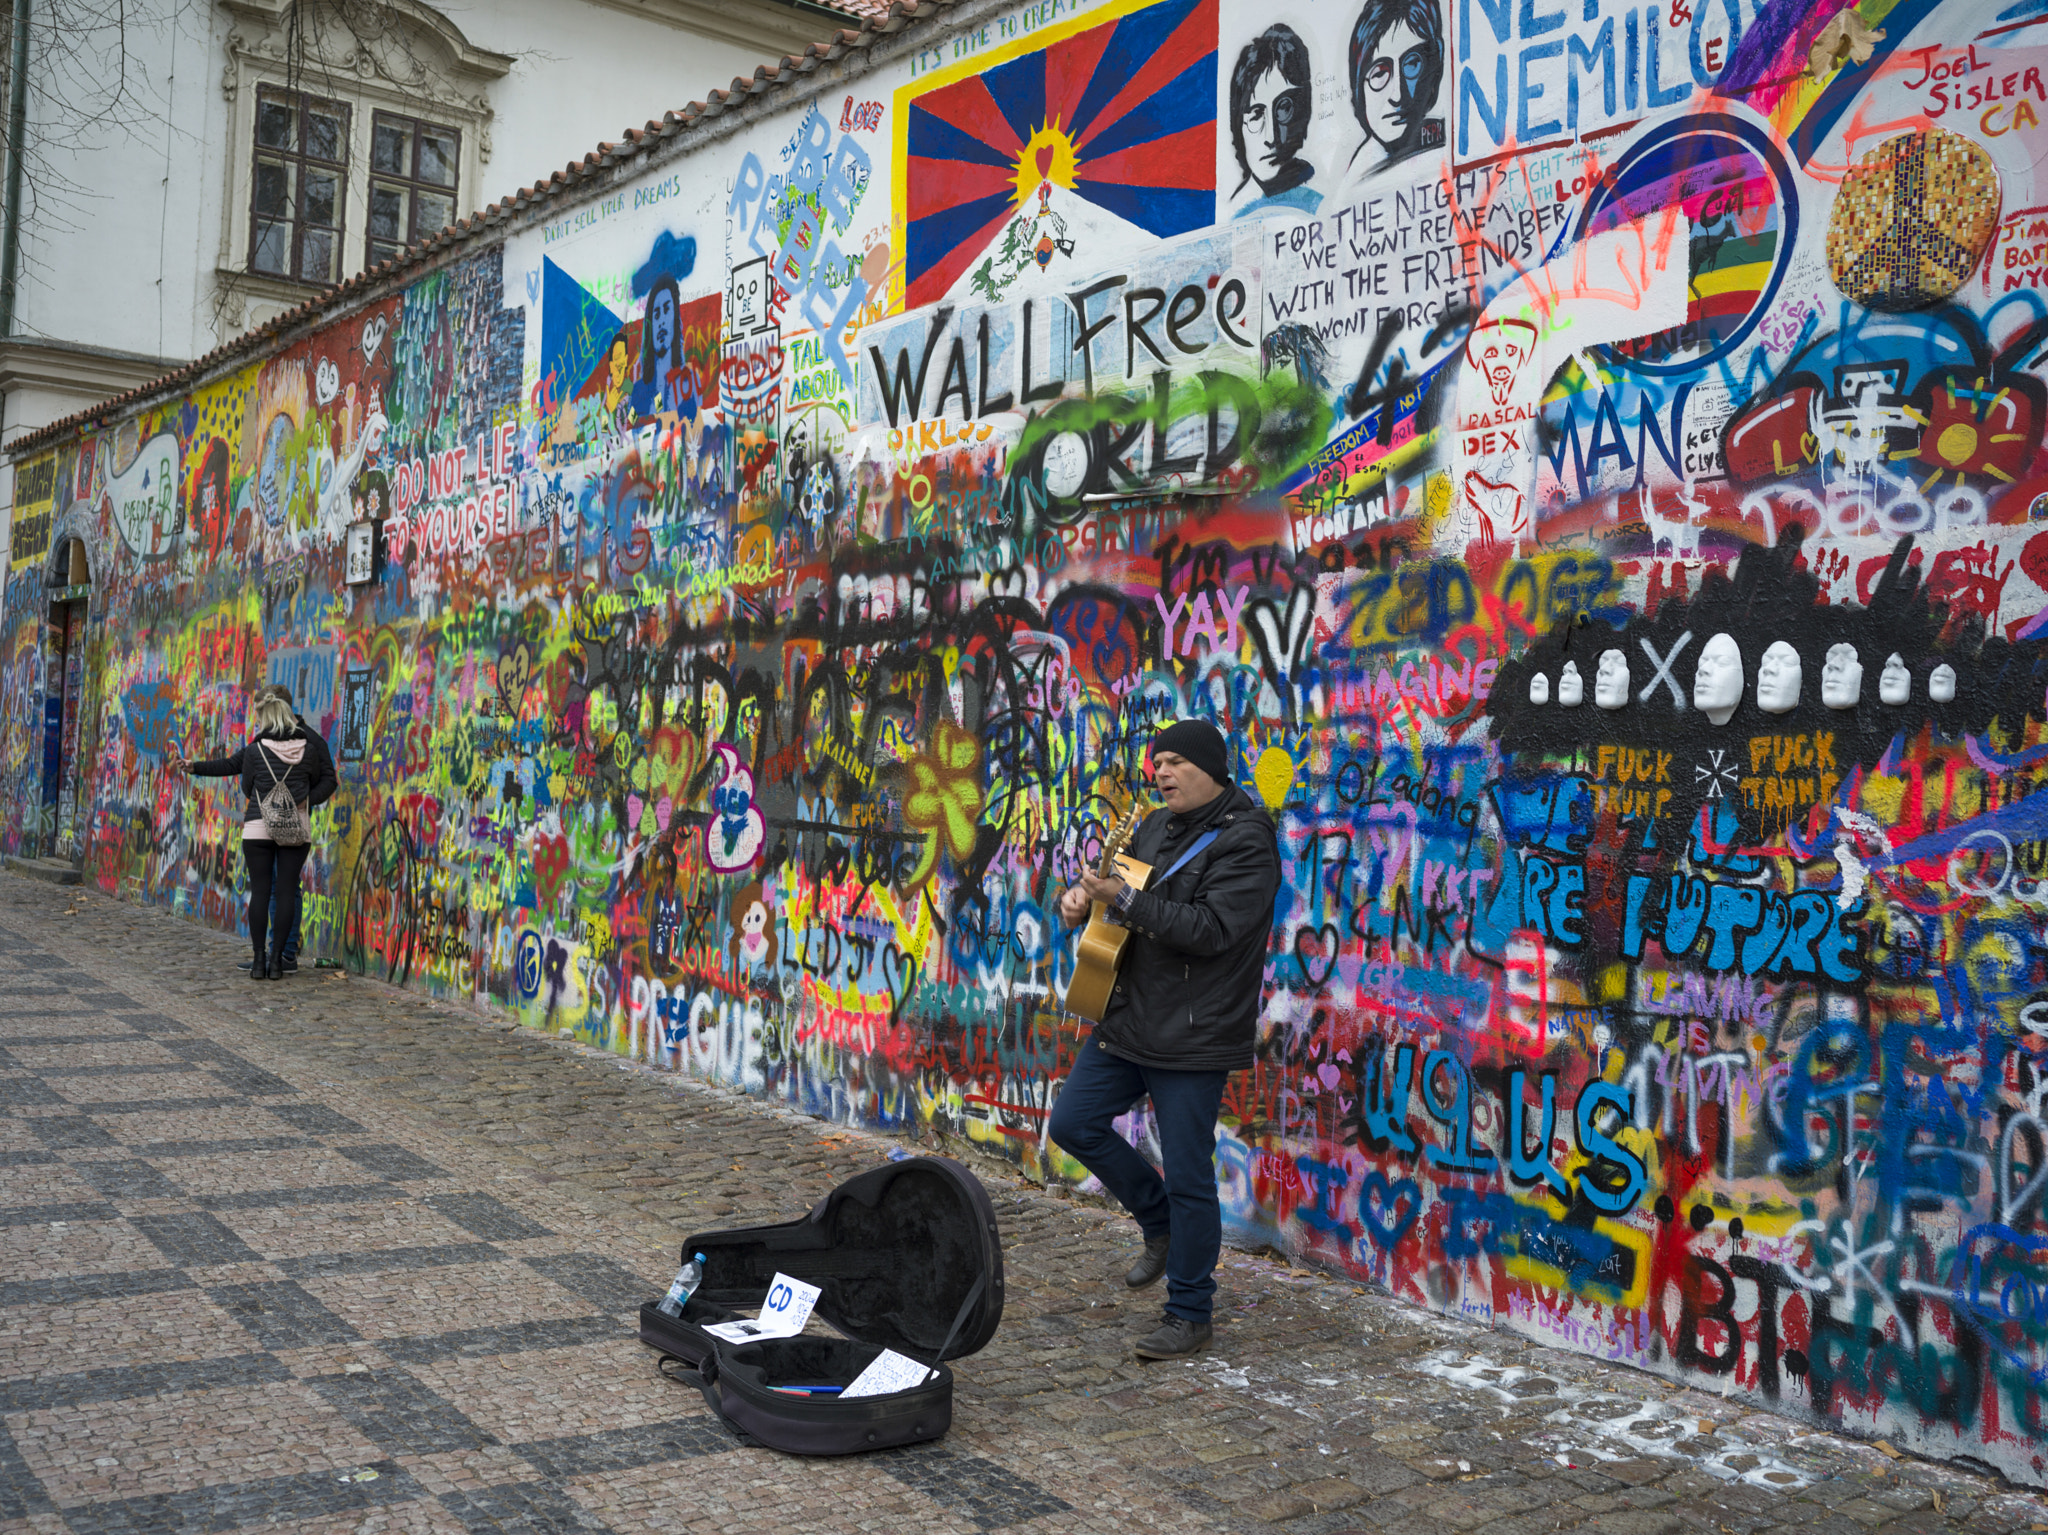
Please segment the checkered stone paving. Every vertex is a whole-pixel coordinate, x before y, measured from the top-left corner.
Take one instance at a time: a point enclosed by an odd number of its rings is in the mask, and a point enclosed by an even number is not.
[[[1226,1253],[1214,1349],[1193,1362],[1141,1367],[1128,1344],[1155,1322],[1157,1299],[1120,1286],[1135,1240],[1123,1217],[983,1168],[1005,1235],[1006,1320],[988,1349],[958,1364],[954,1426],[943,1443],[823,1461],[746,1446],[636,1341],[634,1311],[659,1289],[689,1231],[793,1218],[843,1179],[905,1152],[889,1140],[683,1081],[358,978],[309,969],[281,985],[254,986],[232,967],[241,943],[165,914],[0,876],[0,1535],[118,1532],[718,1532],[1341,1532],[1640,1535],[1803,1529],[1817,1535],[2048,1528],[2048,1500],[2012,1487],[1864,1447],[1622,1370],[1463,1326],[1256,1255]]]

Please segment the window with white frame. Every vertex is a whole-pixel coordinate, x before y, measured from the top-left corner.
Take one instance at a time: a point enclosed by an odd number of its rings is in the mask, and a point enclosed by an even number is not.
[[[459,129],[379,110],[372,118],[365,267],[374,267],[415,241],[444,229],[456,216],[461,140]]]
[[[426,0],[363,0],[356,7],[304,6],[300,0],[215,0],[232,17],[222,81],[232,122],[217,289],[219,322],[224,331],[248,329],[291,309],[314,287],[336,283],[445,228],[464,212],[460,199],[474,195],[491,153],[492,89],[512,69],[514,57],[475,47]]]
[[[257,91],[250,210],[249,270],[258,273],[326,287],[340,278],[349,166],[350,108],[344,103],[268,86]]]

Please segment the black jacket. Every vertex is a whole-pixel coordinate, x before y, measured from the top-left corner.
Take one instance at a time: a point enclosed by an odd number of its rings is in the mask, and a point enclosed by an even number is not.
[[[339,783],[330,751],[324,739],[300,719],[289,732],[260,735],[228,757],[188,763],[187,772],[196,777],[240,777],[248,803],[245,820],[260,819],[259,798],[280,781],[290,786],[293,800],[316,808],[333,796]],[[285,741],[304,738],[307,745],[300,763],[287,767],[255,744],[262,739]],[[278,770],[274,781],[271,769]]]
[[[1093,1033],[1112,1054],[1143,1065],[1186,1070],[1236,1070],[1252,1063],[1264,964],[1281,876],[1276,827],[1269,814],[1240,788],[1233,787],[1185,818],[1160,809],[1143,821],[1128,853],[1155,868],[1153,887],[1135,893],[1124,921],[1133,930],[1108,1008]],[[1162,886],[1156,880],[1211,826],[1219,831],[1218,838]]]

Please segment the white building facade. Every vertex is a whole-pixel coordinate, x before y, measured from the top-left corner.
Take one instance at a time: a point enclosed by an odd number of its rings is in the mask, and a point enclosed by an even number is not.
[[[11,322],[0,334],[0,445],[156,377],[298,306],[326,287],[638,126],[857,21],[866,0],[831,7],[808,0],[512,0],[432,5],[410,0],[143,0],[115,12],[77,0],[13,0],[12,18],[27,23],[22,75],[21,195],[7,211],[19,249]],[[2,470],[0,487],[12,512],[12,470]]]

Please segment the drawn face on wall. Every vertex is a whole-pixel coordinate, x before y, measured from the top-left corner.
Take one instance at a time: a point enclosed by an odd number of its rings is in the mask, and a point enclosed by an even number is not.
[[[1435,0],[1368,0],[1352,32],[1350,63],[1354,114],[1367,139],[1360,152],[1375,146],[1390,159],[1421,147],[1423,123],[1437,100],[1443,65],[1443,27]]]
[[[1277,69],[1270,69],[1258,78],[1241,119],[1251,175],[1266,190],[1274,190],[1296,163],[1306,135],[1309,117],[1307,91],[1289,84]]]
[[[1610,648],[1602,652],[1598,662],[1595,681],[1595,702],[1597,707],[1608,710],[1618,710],[1628,703],[1631,678],[1626,655],[1619,648]]]
[[[1242,176],[1238,189],[1255,180],[1263,197],[1286,191],[1310,179],[1314,169],[1299,158],[1312,118],[1312,73],[1307,48],[1289,26],[1275,24],[1242,48],[1230,78],[1231,141]]]
[[[287,442],[293,429],[292,420],[281,412],[273,417],[266,430],[259,481],[259,504],[267,523],[275,527],[283,522],[285,510],[284,501],[291,491],[294,478],[285,464]]]
[[[1517,378],[1533,350],[1536,332],[1532,324],[1519,320],[1487,321],[1475,327],[1466,344],[1467,362],[1484,376],[1493,405],[1504,408],[1509,404]]]
[[[1363,124],[1369,135],[1390,151],[1396,148],[1406,136],[1410,121],[1409,100],[1422,72],[1424,56],[1423,40],[1409,26],[1397,24],[1386,32],[1367,59],[1361,78],[1367,97],[1367,113]]]
[[[1732,635],[1724,632],[1712,636],[1703,648],[1696,671],[1693,692],[1693,706],[1704,713],[1714,725],[1725,725],[1739,704],[1743,685],[1743,671],[1740,650]]]
[[[1911,681],[1910,672],[1899,653],[1895,652],[1888,656],[1880,678],[1880,699],[1885,705],[1896,706],[1905,704],[1910,698]]]
[[[652,346],[657,359],[667,359],[674,354],[678,319],[675,295],[664,285],[657,288],[649,300],[648,319]]]
[[[625,337],[621,334],[613,339],[609,350],[604,398],[607,409],[616,409],[624,398],[628,384],[628,349]]]
[[[772,966],[778,956],[772,916],[760,880],[750,881],[736,893],[729,908],[733,929],[728,951],[735,968],[744,973],[764,964]]]
[[[227,542],[232,515],[228,491],[229,452],[225,443],[216,438],[207,451],[197,482],[197,505],[192,519],[209,554],[219,554]]]
[[[1777,641],[1767,648],[1760,662],[1757,680],[1756,703],[1763,712],[1777,714],[1790,712],[1798,706],[1802,688],[1802,663],[1797,650],[1787,642]]]
[[[1328,389],[1329,352],[1326,343],[1310,326],[1290,322],[1267,332],[1261,343],[1261,376],[1271,373],[1276,368],[1291,367],[1299,382],[1320,394]]]
[[[798,500],[799,508],[805,517],[815,522],[831,516],[837,509],[838,496],[833,461],[825,458],[812,466],[803,474]]]
[[[1859,701],[1863,675],[1863,669],[1855,647],[1847,643],[1837,643],[1829,648],[1822,674],[1822,702],[1828,708],[1838,710],[1852,709]]]

